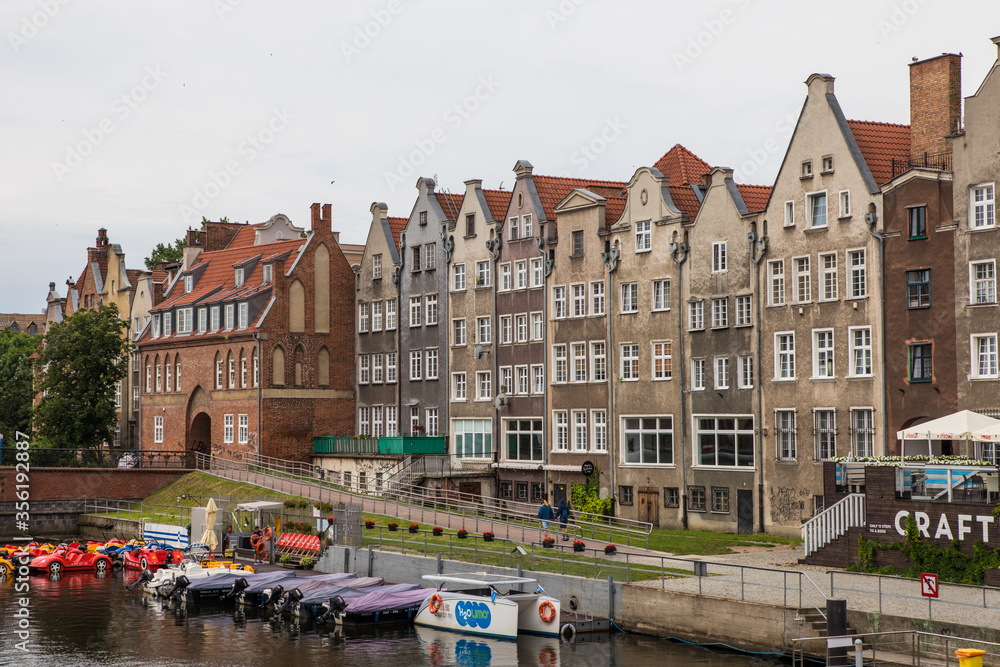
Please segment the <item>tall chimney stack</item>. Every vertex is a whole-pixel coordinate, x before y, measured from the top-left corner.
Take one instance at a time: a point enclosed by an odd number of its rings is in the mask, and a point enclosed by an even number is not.
[[[948,152],[950,148],[945,138],[960,129],[961,111],[961,54],[944,53],[940,56],[910,63],[910,100],[911,156],[915,161],[923,158],[924,154],[931,155]]]

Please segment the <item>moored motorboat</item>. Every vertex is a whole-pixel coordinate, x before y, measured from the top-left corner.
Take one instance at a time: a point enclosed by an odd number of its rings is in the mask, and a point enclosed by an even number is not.
[[[261,589],[269,587],[295,577],[295,573],[288,571],[250,574],[239,572],[228,571],[220,574],[211,576],[186,584],[181,591],[175,591],[174,596],[178,598],[182,595],[189,604],[214,603],[234,601],[240,593],[251,586],[261,586]]]
[[[341,610],[334,609],[334,605],[330,604],[331,615],[337,624],[360,626],[413,621],[420,607],[425,601],[430,591],[413,584],[399,584],[401,585],[377,587],[364,596],[347,599]]]
[[[558,636],[559,630],[560,604],[558,600],[546,595],[535,579],[512,577],[483,573],[448,575],[425,575],[423,579],[435,584],[438,588],[419,609],[414,620],[416,624],[446,630],[482,636],[515,639],[518,633]],[[446,584],[451,591],[441,590]]]

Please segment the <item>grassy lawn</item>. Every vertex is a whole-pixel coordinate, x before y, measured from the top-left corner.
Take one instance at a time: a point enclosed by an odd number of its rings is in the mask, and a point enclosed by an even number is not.
[[[737,546],[749,546],[768,547],[798,545],[802,540],[793,539],[765,534],[738,535],[708,531],[660,530],[655,528],[650,534],[649,549],[683,555],[717,555],[735,553],[730,547]]]

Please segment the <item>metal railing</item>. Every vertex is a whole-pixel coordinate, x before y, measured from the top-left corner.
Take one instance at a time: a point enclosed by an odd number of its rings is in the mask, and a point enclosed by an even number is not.
[[[849,572],[828,570],[831,599],[846,593],[852,593],[851,600],[852,608],[876,611],[880,614],[898,615],[916,618],[924,618],[918,612],[926,603],[927,619],[932,621],[934,608],[955,608],[966,607],[989,611],[990,616],[1000,604],[1000,588],[985,586],[938,582],[937,598],[921,596],[921,580],[883,574]],[[856,586],[843,580],[852,578],[877,579],[877,586]],[[977,618],[977,625],[1000,628],[999,618],[985,619],[985,612]],[[897,599],[899,604],[889,604]],[[916,604],[916,600],[925,604]]]
[[[28,450],[29,456],[29,464],[33,467],[96,468],[119,468],[190,469],[194,467],[194,457],[192,452],[171,450],[151,450],[128,452],[99,449],[73,449],[33,447]],[[15,450],[11,448],[4,448],[0,457],[0,465],[15,465]]]
[[[826,647],[824,653],[827,666],[847,666],[856,664],[856,640],[861,640],[862,660],[864,665],[878,665],[880,659],[892,664],[904,664],[903,660],[907,660],[913,665],[929,664],[959,665],[959,660],[955,655],[955,649],[973,648],[985,651],[983,664],[990,665],[1000,664],[1000,644],[983,640],[963,638],[914,630],[902,630],[826,637],[808,637],[791,639],[793,667],[804,666],[806,658],[817,655],[817,651],[808,651],[805,645],[823,641]],[[831,651],[831,643],[840,645],[842,649],[840,656]]]
[[[941,153],[931,154],[925,152],[921,155],[900,159],[892,158],[892,176],[893,178],[913,168],[924,168],[935,169],[943,171],[952,171],[952,154],[950,151]]]
[[[424,522],[429,515],[436,524],[438,516],[448,515],[472,522],[476,531],[482,526],[504,526],[508,532],[519,531],[523,542],[529,534],[545,530],[537,516],[538,506],[511,502],[474,494],[401,484],[387,489],[385,482],[374,487],[369,479],[363,488],[355,484],[356,474],[347,484],[343,474],[337,471],[325,471],[322,479],[312,464],[257,457],[252,461],[235,461],[198,453],[196,463],[199,470],[229,479],[250,483],[295,495],[319,497],[323,500],[358,502],[367,501],[365,511],[411,520],[416,515]],[[597,537],[621,544],[649,546],[651,523],[575,512],[569,527],[574,535]],[[274,489],[279,481],[284,481],[283,488]]]
[[[806,522],[801,528],[804,545],[804,556],[808,556],[829,544],[834,540],[846,534],[850,527],[860,527],[865,525],[865,494],[850,494]]]
[[[313,440],[315,454],[379,454],[379,439],[371,437],[357,437],[315,436]]]
[[[363,544],[381,550],[396,549],[429,557],[440,555],[451,560],[467,560],[471,554],[473,564],[478,564],[489,556],[500,558],[500,565],[512,567],[519,565],[528,570],[587,576],[592,572],[595,579],[610,576],[617,583],[643,582],[647,585],[659,584],[660,588],[747,601],[778,605],[816,612],[825,619],[827,597],[805,572],[780,568],[771,568],[704,561],[699,559],[667,556],[655,556],[621,550],[612,556],[607,555],[604,548],[585,547],[577,552],[570,543],[564,546],[557,543],[550,549],[537,540],[525,545],[525,555],[519,555],[514,541],[494,538],[501,548],[490,549],[480,544],[484,536],[470,532],[466,538],[458,538],[456,533],[445,533],[437,539],[447,538],[447,543],[427,541],[432,531],[421,529],[411,533],[402,525],[396,532],[378,526],[365,530]]]

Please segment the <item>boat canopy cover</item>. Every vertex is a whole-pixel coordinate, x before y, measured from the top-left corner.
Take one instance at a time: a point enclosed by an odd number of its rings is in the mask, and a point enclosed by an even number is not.
[[[261,585],[265,588],[278,583],[282,583],[285,579],[294,578],[296,573],[287,571],[267,573],[249,573],[238,571],[210,576],[193,582],[188,586],[187,590],[229,589],[237,579],[242,577],[246,578],[250,586],[255,588]]]
[[[238,504],[236,509],[244,511],[265,510],[275,510],[283,508],[284,506],[283,502],[265,501],[256,501],[254,502],[250,502]]]
[[[537,583],[536,579],[511,576],[505,576],[489,573],[479,572],[477,573],[460,573],[449,575],[424,575],[422,579],[433,583],[438,586],[449,584],[454,588],[469,587],[500,586],[518,586]]]
[[[359,589],[334,583],[324,588],[315,589],[307,594],[300,600],[300,604],[304,605],[325,603],[332,597],[338,595],[345,599],[362,597],[370,593],[371,589]]]
[[[344,580],[356,576],[356,573],[332,574],[314,576],[300,579],[294,583],[283,584],[286,590],[298,589],[302,594],[321,588],[325,588],[334,585],[346,585]]]
[[[287,583],[286,579],[297,579],[295,571],[285,571],[263,573],[268,578],[264,578],[252,580],[248,578],[249,586],[245,589],[244,593],[249,594],[257,594],[262,593],[265,589],[270,588],[275,585],[281,585],[287,588],[295,586],[297,582]]]
[[[349,600],[346,611],[350,613],[358,613],[376,611],[391,611],[421,604],[425,600],[435,591],[431,589],[417,588],[401,591],[390,591],[391,586],[376,588],[365,596]]]

